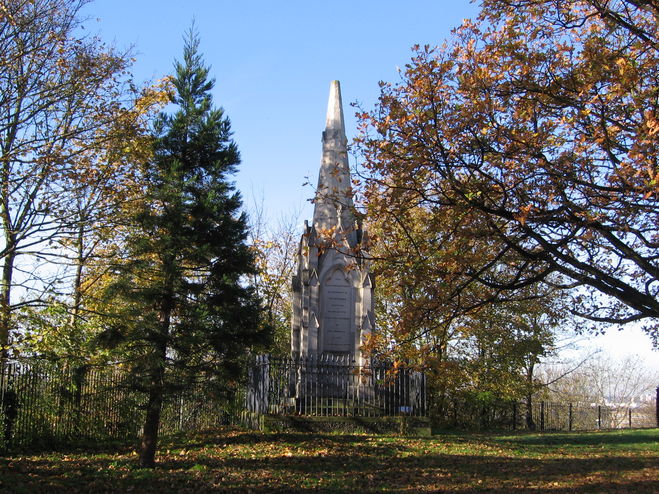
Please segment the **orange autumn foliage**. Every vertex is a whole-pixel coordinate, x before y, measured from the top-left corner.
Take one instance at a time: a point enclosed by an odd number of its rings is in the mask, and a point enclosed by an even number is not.
[[[452,321],[494,303],[522,298],[532,286],[536,295],[555,287],[572,290],[571,312],[597,323],[641,323],[656,343],[659,312],[659,252],[657,156],[659,142],[657,138],[659,52],[656,2],[577,0],[558,2],[546,0],[506,1],[485,0],[478,20],[465,22],[443,47],[417,46],[398,83],[382,83],[379,103],[372,112],[361,112],[361,136],[357,139],[367,177],[362,193],[376,241],[379,280],[391,280],[378,287],[392,310],[383,309],[384,319],[395,339],[416,347],[427,342],[425,335],[450,332]]]

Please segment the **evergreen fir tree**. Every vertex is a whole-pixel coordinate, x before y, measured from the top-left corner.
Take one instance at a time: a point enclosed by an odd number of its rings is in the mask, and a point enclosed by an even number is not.
[[[195,379],[227,379],[235,377],[247,349],[270,340],[269,329],[260,323],[260,303],[252,288],[246,284],[247,275],[254,273],[253,257],[247,244],[247,222],[244,213],[240,214],[241,197],[229,179],[240,162],[239,152],[231,137],[230,123],[222,109],[213,107],[210,93],[214,84],[199,52],[199,38],[192,28],[185,39],[183,62],[175,62],[174,92],[170,102],[178,107],[174,114],[161,114],[155,125],[154,158],[145,171],[145,198],[135,217],[135,224],[127,242],[129,260],[120,267],[121,274],[112,291],[124,297],[122,318],[115,331],[122,341],[141,389],[148,395],[140,461],[143,467],[153,467],[163,400],[169,390]]]

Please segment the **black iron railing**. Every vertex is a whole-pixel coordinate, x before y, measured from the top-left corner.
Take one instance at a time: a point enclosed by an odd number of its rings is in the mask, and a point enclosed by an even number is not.
[[[129,381],[131,376],[114,366],[67,369],[43,362],[33,363],[12,363],[0,368],[0,450],[17,447],[46,446],[92,440],[102,440],[114,438],[131,439],[139,436],[144,419],[144,394],[136,391]],[[198,383],[177,392],[168,393],[163,404],[160,430],[164,433],[203,429],[217,426],[227,422],[231,407],[226,400],[216,399],[209,393],[207,383]]]
[[[246,398],[246,407],[250,412],[320,416],[360,416],[369,417],[407,415],[426,416],[426,379],[424,373],[406,368],[398,368],[386,363],[359,365],[342,355],[324,355],[301,358],[274,358],[263,354],[255,359],[249,370]]]
[[[429,407],[433,422],[441,427],[488,430],[497,429],[507,429],[547,431],[577,431],[634,428],[652,428],[658,425],[655,418],[656,403],[652,401],[631,405],[618,405],[577,402],[572,403],[566,402],[534,401],[529,408],[525,402],[496,400],[485,403],[464,398],[445,398],[440,401],[436,399]]]

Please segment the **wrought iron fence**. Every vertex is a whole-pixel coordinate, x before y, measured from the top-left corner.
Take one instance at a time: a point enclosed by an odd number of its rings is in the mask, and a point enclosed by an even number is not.
[[[292,414],[315,416],[359,416],[370,417],[403,415],[426,416],[426,378],[424,373],[404,368],[396,368],[385,363],[360,366],[346,356],[338,355],[322,355],[296,359],[288,358],[274,358],[267,355],[257,356],[249,369],[246,399],[246,407],[249,411],[259,413]]]
[[[649,402],[633,406],[619,405],[607,405],[591,403],[563,403],[539,401],[533,404],[532,411],[533,421],[537,430],[571,431],[634,428],[645,428],[656,427],[655,412],[656,404]],[[525,412],[522,412],[515,420],[514,427],[526,427]],[[518,412],[523,406],[518,404],[517,408]]]
[[[120,374],[111,370],[87,369],[58,369],[50,365],[12,363],[0,370],[0,416],[2,420],[2,446],[26,446],[38,443],[52,443],[80,439],[118,438],[134,435],[138,426],[132,411],[138,407],[135,395],[122,387]]]
[[[141,432],[144,416],[144,395],[136,391],[130,385],[128,375],[115,367],[65,369],[44,363],[12,363],[0,369],[0,450],[18,447],[49,446],[90,440],[121,439],[136,439]],[[227,422],[228,409],[226,400],[213,399],[204,385],[200,384],[166,396],[161,415],[161,432],[166,433],[210,428]]]
[[[481,402],[464,398],[452,398],[433,403],[428,407],[433,421],[441,427],[472,429],[506,429],[519,430],[533,428],[539,431],[576,431],[633,428],[649,428],[659,426],[657,418],[657,406],[655,402],[648,402],[632,406],[620,405],[609,405],[590,403],[566,403],[542,401],[534,401],[531,406],[531,424],[527,419],[528,412],[526,403],[514,401],[495,401]]]
[[[525,404],[516,402],[480,402],[466,399],[450,398],[427,400],[425,374],[408,369],[396,369],[386,364],[359,366],[340,355],[293,360],[261,356],[249,367],[247,387],[239,405],[213,395],[204,382],[167,396],[162,410],[161,431],[165,433],[211,428],[234,420],[243,404],[252,412],[325,416],[363,416],[430,415],[438,426],[489,429],[499,428],[522,429],[527,428]],[[126,374],[114,367],[66,369],[41,363],[37,364],[12,364],[0,369],[0,451],[9,447],[50,446],[56,444],[113,438],[132,439],[139,436],[144,418],[144,396],[129,385]],[[655,401],[631,408],[591,404],[538,402],[533,402],[532,417],[537,430],[580,430],[658,427],[659,415]]]

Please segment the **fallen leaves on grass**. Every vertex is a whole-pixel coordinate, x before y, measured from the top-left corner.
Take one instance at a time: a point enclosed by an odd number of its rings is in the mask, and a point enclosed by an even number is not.
[[[659,491],[659,430],[583,434],[539,435],[448,434],[431,438],[413,438],[378,435],[268,434],[228,429],[223,429],[164,439],[157,469],[139,469],[133,451],[94,453],[48,453],[0,458],[0,491],[14,493],[139,492],[143,493],[190,492],[301,492],[307,490],[326,492],[476,491],[507,492],[518,489],[540,492],[620,492],[653,493]]]

